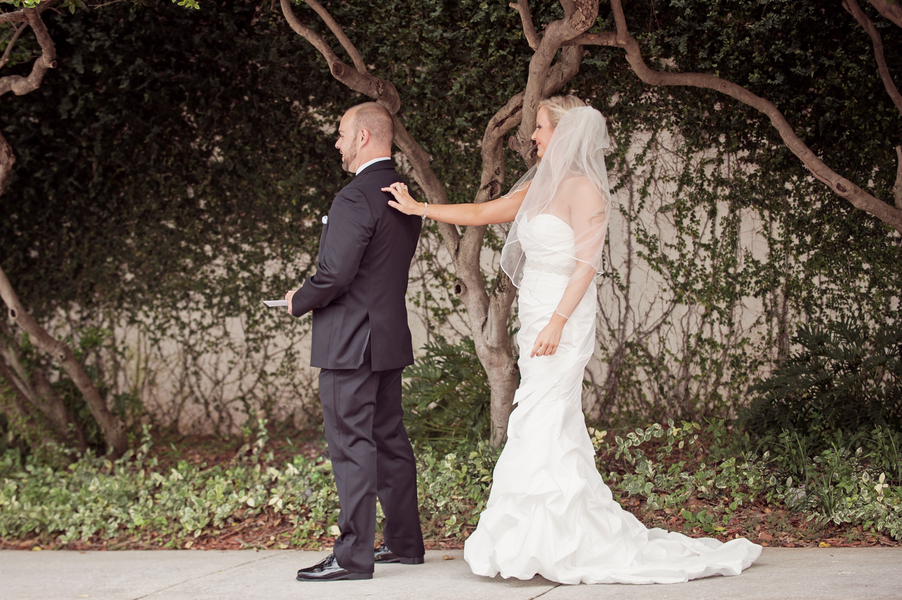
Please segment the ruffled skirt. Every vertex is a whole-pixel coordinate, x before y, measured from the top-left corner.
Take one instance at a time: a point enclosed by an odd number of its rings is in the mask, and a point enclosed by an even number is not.
[[[737,575],[759,557],[762,548],[742,538],[723,543],[712,538],[698,539],[656,528],[650,530],[617,503],[596,468],[594,452],[581,410],[581,389],[585,367],[594,350],[596,298],[592,285],[564,328],[560,346],[553,357],[528,357],[537,335],[551,317],[567,280],[566,276],[527,270],[520,285],[519,308],[521,327],[519,334],[521,382],[508,426],[508,440],[495,468],[490,498],[475,531],[466,542],[464,556],[474,574],[529,579],[537,574],[559,583],[675,583],[715,575]]]

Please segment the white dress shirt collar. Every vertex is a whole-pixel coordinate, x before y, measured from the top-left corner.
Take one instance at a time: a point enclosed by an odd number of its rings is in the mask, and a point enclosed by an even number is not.
[[[355,176],[361,173],[365,169],[371,165],[375,163],[380,161],[391,160],[391,157],[378,157],[367,162],[359,167],[358,168],[355,173]]]

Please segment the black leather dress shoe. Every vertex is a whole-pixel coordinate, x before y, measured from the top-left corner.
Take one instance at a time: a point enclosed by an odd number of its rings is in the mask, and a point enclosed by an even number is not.
[[[304,569],[300,569],[297,574],[297,580],[302,581],[326,581],[349,580],[363,580],[372,579],[373,573],[367,573],[353,572],[339,566],[334,554],[329,554],[327,557],[315,565]]]
[[[424,557],[401,557],[395,554],[384,544],[383,544],[374,550],[374,559],[376,563],[386,564],[391,563],[411,564],[415,565],[424,563]]]

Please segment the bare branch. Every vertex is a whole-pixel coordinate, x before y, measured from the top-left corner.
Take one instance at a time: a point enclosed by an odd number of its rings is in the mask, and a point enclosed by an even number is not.
[[[477,296],[469,299],[468,308],[472,329],[481,333],[480,337],[498,359],[509,354],[510,339],[505,327],[498,325],[506,322],[516,291],[507,278],[501,277],[491,297],[487,293],[479,263],[486,227],[468,227],[457,245],[457,253],[452,252],[455,262],[455,270],[462,285],[461,295]],[[483,166],[480,187],[473,202],[479,203],[496,198],[504,191],[502,187],[505,176],[503,142],[508,133],[522,122],[525,91],[511,98],[492,118],[486,128],[481,147]],[[567,48],[562,52],[560,60],[548,70],[541,91],[543,97],[551,95],[557,91],[577,73],[582,55],[582,48]],[[530,143],[521,153],[529,165],[536,160],[531,151],[533,147]]]
[[[0,134],[0,196],[2,196],[11,171],[16,159],[11,146],[10,146],[1,133]]]
[[[105,402],[67,345],[51,336],[25,311],[4,271],[0,267],[0,297],[7,304],[10,319],[28,333],[35,346],[51,356],[54,360],[59,362],[84,397],[92,414],[103,432],[112,449],[112,456],[121,456],[127,449],[124,423],[117,417],[111,413]]]
[[[12,344],[0,343],[0,374],[7,382],[14,393],[13,400],[17,410],[23,417],[32,415],[31,407],[35,407],[46,417],[62,439],[67,441],[82,451],[87,450],[87,443],[82,429],[73,417],[40,369],[34,369],[30,378]],[[13,339],[12,333],[4,324],[0,329],[4,338]]]
[[[33,11],[39,14],[52,7],[58,0],[45,0],[36,7],[32,8],[23,9],[16,11],[4,13],[0,13],[0,23],[9,22],[23,22],[28,20],[25,15],[25,11]]]
[[[289,0],[280,0],[283,13],[292,29],[312,44],[323,56],[329,64],[333,77],[350,88],[375,100],[386,107],[394,115],[395,135],[395,143],[411,162],[415,179],[425,193],[428,201],[434,203],[447,203],[447,196],[443,187],[429,166],[431,160],[429,156],[407,131],[396,115],[400,107],[400,96],[392,83],[364,72],[354,71],[341,61],[324,40],[300,21],[293,12]],[[453,225],[439,224],[440,230],[454,256],[459,234]],[[340,37],[338,33],[341,29],[324,8],[313,0],[307,2],[330,24],[330,28]],[[346,48],[353,47],[348,40]]]
[[[902,95],[893,80],[886,63],[882,38],[879,32],[873,23],[860,7],[857,0],[843,0],[843,6],[862,26],[871,38],[874,50],[875,58],[878,66],[878,70],[887,92],[892,99],[898,110],[902,113]]]
[[[27,376],[27,372],[16,354],[10,344],[6,343],[0,343],[0,374],[14,391],[23,401],[23,407],[33,403],[32,398],[36,395]],[[13,336],[12,330],[7,328],[5,322],[0,327],[4,338],[12,340]]]
[[[327,10],[316,0],[305,0],[306,3],[317,12],[333,33],[351,58],[358,72],[362,74],[366,74],[367,70],[359,53],[342,29]]]
[[[638,42],[625,31],[627,40],[624,46],[627,60],[633,70],[642,81],[652,86],[689,86],[714,90],[730,96],[768,116],[787,147],[799,158],[816,178],[830,187],[833,192],[852,203],[855,207],[871,214],[897,230],[902,232],[902,210],[869,194],[847,179],[839,175],[818,158],[796,134],[790,124],[774,104],[733,83],[708,74],[690,73],[665,73],[652,70],[644,62]],[[620,0],[612,0],[612,8],[615,13],[615,22],[625,22]],[[620,45],[621,32],[616,43]]]
[[[542,93],[543,97],[548,97],[556,93],[578,73],[584,51],[581,47],[575,47],[572,46],[563,48],[559,60],[552,66],[547,75]]]
[[[893,190],[895,205],[898,209],[902,210],[902,145],[897,145],[895,148],[897,156],[897,171],[895,184]]]
[[[548,73],[555,55],[565,42],[578,36],[594,24],[598,13],[598,0],[573,0],[564,4],[565,11],[572,10],[564,18],[553,22],[548,25],[546,32],[530,62],[529,73],[525,92],[523,117],[517,135],[516,145],[521,155],[525,156],[524,152],[528,147],[528,141],[535,127],[535,116],[539,102],[542,100]],[[575,47],[581,55],[581,48]]]
[[[24,11],[25,9],[17,11],[11,12],[0,13],[0,23],[13,22],[22,22],[26,21]]]
[[[281,7],[287,22],[293,30],[313,45],[323,56],[330,65],[334,62],[340,62],[340,60],[331,48],[319,34],[310,29],[302,22],[297,18],[292,9],[288,0],[281,0]]]
[[[428,202],[438,204],[444,204],[448,202],[446,191],[429,165],[431,161],[430,157],[409,133],[398,118],[394,115],[395,143],[410,161],[414,171],[415,180],[425,193]],[[452,257],[456,256],[456,250],[460,236],[455,226],[445,223],[438,223],[439,230]]]
[[[515,3],[510,3],[509,6],[519,12],[521,19],[525,36],[530,46],[533,50],[537,49],[541,41],[536,31],[530,14],[527,0],[519,0]]]
[[[612,11],[613,11],[615,21],[617,45],[625,46],[630,37],[627,26],[624,12],[622,8],[621,0],[611,0]]]
[[[12,391],[12,400],[14,408],[20,417],[24,419],[28,419],[32,413],[29,406],[29,400],[22,389],[22,383],[5,363],[3,355],[2,348],[0,348],[0,376],[7,381],[9,387]]]
[[[39,87],[47,70],[57,67],[55,46],[39,14],[50,4],[46,3],[34,9],[26,9],[9,13],[4,13],[0,16],[12,15],[7,22],[24,22],[31,26],[43,53],[35,61],[29,76],[25,77],[17,75],[11,75],[0,78],[0,96],[11,90],[15,95],[22,95],[33,91]]]
[[[871,3],[883,17],[891,21],[901,28],[902,26],[902,2],[899,0],[870,0]]]
[[[9,41],[3,54],[0,58],[0,68],[4,67],[8,62],[8,57],[11,51],[19,37],[24,30],[26,26],[24,24],[20,26],[14,26],[14,32],[12,37],[10,41]]]
[[[618,33],[612,32],[604,32],[600,33],[585,33],[571,40],[564,42],[563,46],[589,45],[612,46],[614,47],[626,45],[618,42]]]
[[[319,51],[329,64],[330,70],[334,78],[353,90],[370,97],[384,106],[394,115],[400,109],[400,99],[396,89],[392,83],[366,73],[362,73],[353,69],[339,59],[323,38],[303,24],[294,14],[289,0],[280,0],[283,13],[287,21],[294,31],[309,42]]]

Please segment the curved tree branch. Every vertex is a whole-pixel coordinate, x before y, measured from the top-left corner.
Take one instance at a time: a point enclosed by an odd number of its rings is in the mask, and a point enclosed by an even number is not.
[[[534,26],[529,9],[527,0],[517,0],[517,3],[510,3],[509,6],[517,10],[521,17],[524,34],[531,49],[537,50],[541,40]]]
[[[659,72],[649,68],[644,62],[638,42],[626,31],[621,0],[610,0],[618,28],[615,44],[625,49],[628,63],[641,80],[653,86],[689,86],[714,90],[730,96],[768,116],[787,147],[803,162],[815,178],[826,184],[834,193],[847,200],[854,206],[878,218],[902,233],[902,211],[866,192],[849,180],[836,173],[815,155],[813,151],[797,136],[792,127],[776,106],[739,85],[708,74],[690,73],[671,73]],[[610,45],[610,37],[599,37],[596,45]],[[625,44],[620,43],[622,39],[626,40]]]
[[[16,159],[14,154],[12,148],[0,132],[0,196],[2,196],[11,171]]]
[[[430,167],[431,158],[414,139],[396,116],[393,115],[395,136],[395,143],[410,161],[414,171],[414,178],[425,194],[428,202],[438,204],[444,204],[448,202],[445,189]],[[457,255],[457,246],[459,242],[460,236],[455,226],[438,222],[438,227],[446,246],[453,257]]]
[[[283,13],[292,29],[311,43],[329,63],[333,77],[348,87],[369,97],[386,107],[392,114],[395,127],[395,143],[409,159],[414,170],[415,180],[425,192],[429,203],[447,203],[447,195],[442,185],[429,166],[431,160],[429,156],[408,132],[396,115],[400,107],[400,96],[392,83],[364,72],[354,71],[342,62],[323,39],[300,21],[292,11],[290,0],[280,0]],[[359,54],[341,28],[324,7],[312,0],[311,5],[329,25],[332,30],[352,56],[359,58]],[[452,225],[440,224],[440,230],[453,256],[457,254],[456,249],[459,238],[458,230]]]
[[[569,0],[561,3],[565,10],[565,17],[549,24],[530,62],[529,73],[525,92],[523,117],[515,141],[515,148],[525,159],[531,145],[529,139],[535,127],[535,116],[539,102],[543,99],[546,79],[554,57],[565,42],[578,36],[594,24],[598,13],[598,0]]]
[[[30,377],[16,354],[15,349],[4,343],[0,343],[0,374],[13,392],[13,401],[17,412],[25,419],[33,414],[29,407],[34,407],[46,417],[61,439],[84,452],[88,446],[83,430],[57,395],[41,369],[33,369]],[[0,328],[5,339],[12,339],[12,334],[5,326]]]
[[[843,0],[843,6],[862,26],[871,38],[874,50],[875,60],[878,66],[878,70],[887,92],[900,112],[902,114],[902,95],[893,80],[885,60],[884,48],[881,35],[874,24],[868,17],[860,7],[857,0]]]
[[[339,41],[348,54],[351,58],[357,71],[362,74],[366,74],[367,70],[359,53],[356,48],[351,42],[342,29],[327,10],[316,0],[304,0],[315,11],[316,11]]]
[[[82,394],[93,416],[103,432],[112,456],[121,457],[127,449],[124,423],[110,411],[107,405],[68,346],[48,334],[25,310],[4,272],[0,267],[0,297],[8,307],[10,318],[30,336],[35,345],[59,362]],[[13,12],[0,14],[0,22],[23,22],[13,41],[27,24],[31,27],[43,52],[35,61],[28,77],[13,75],[0,78],[0,96],[11,90],[16,95],[26,94],[40,87],[47,70],[57,67],[55,47],[40,14],[53,4],[53,0],[35,7]],[[37,406],[64,430],[67,422],[71,420],[62,402],[52,402],[53,390],[42,374],[36,373]],[[0,134],[0,194],[4,192],[15,158],[12,148]],[[84,447],[84,437],[76,440],[80,447]]]
[[[14,26],[14,32],[12,37],[8,43],[0,60],[0,68],[4,67],[8,62],[8,57],[16,42],[20,36],[22,32],[24,32],[26,26],[24,24],[20,26]]]
[[[902,145],[897,145],[895,149],[897,156],[897,168],[896,179],[893,190],[895,205],[898,209],[902,210]]]
[[[502,194],[505,175],[503,144],[506,135],[522,121],[524,91],[511,98],[493,117],[486,128],[481,147],[483,166],[480,187],[474,202],[483,202],[496,198]],[[477,289],[484,293],[481,270],[469,269],[467,265],[478,265],[486,227],[468,227],[460,244],[460,255],[455,264],[456,271],[468,289]],[[517,292],[507,278],[502,277],[493,293],[484,318],[479,321],[495,344],[501,345],[509,342],[508,332],[500,330],[492,324],[505,320]],[[567,48],[562,54],[561,58],[548,72],[542,92],[543,98],[552,95],[577,74],[583,51],[577,48]],[[531,165],[535,161],[534,148],[530,143],[526,158],[527,163]]]
[[[127,449],[124,423],[111,413],[105,402],[67,345],[61,341],[53,338],[25,311],[2,268],[0,268],[0,296],[9,309],[9,317],[13,321],[29,335],[34,345],[51,356],[60,363],[84,397],[93,416],[104,433],[106,439],[111,448],[111,454],[117,457],[123,455]]]
[[[350,67],[340,59],[322,37],[302,23],[292,11],[290,0],[280,0],[283,13],[287,21],[293,30],[308,41],[319,51],[329,64],[330,70],[334,78],[353,90],[370,97],[384,106],[394,115],[400,109],[400,99],[396,89],[392,83],[373,76],[365,72],[361,72]],[[350,48],[354,48],[348,40]]]
[[[28,77],[24,77],[17,75],[10,75],[0,78],[0,96],[11,90],[16,96],[30,93],[39,87],[47,70],[57,67],[55,46],[39,14],[50,4],[46,3],[37,8],[30,8],[8,13],[3,13],[0,22],[23,22],[30,26],[34,32],[42,51],[42,55],[37,58]]]
[[[617,32],[602,32],[600,33],[585,33],[571,40],[564,42],[563,46],[586,45],[591,45],[612,46],[616,47],[625,45],[625,41],[621,43]]]
[[[901,28],[902,26],[902,2],[899,0],[870,0],[870,2],[883,17],[891,21]]]

